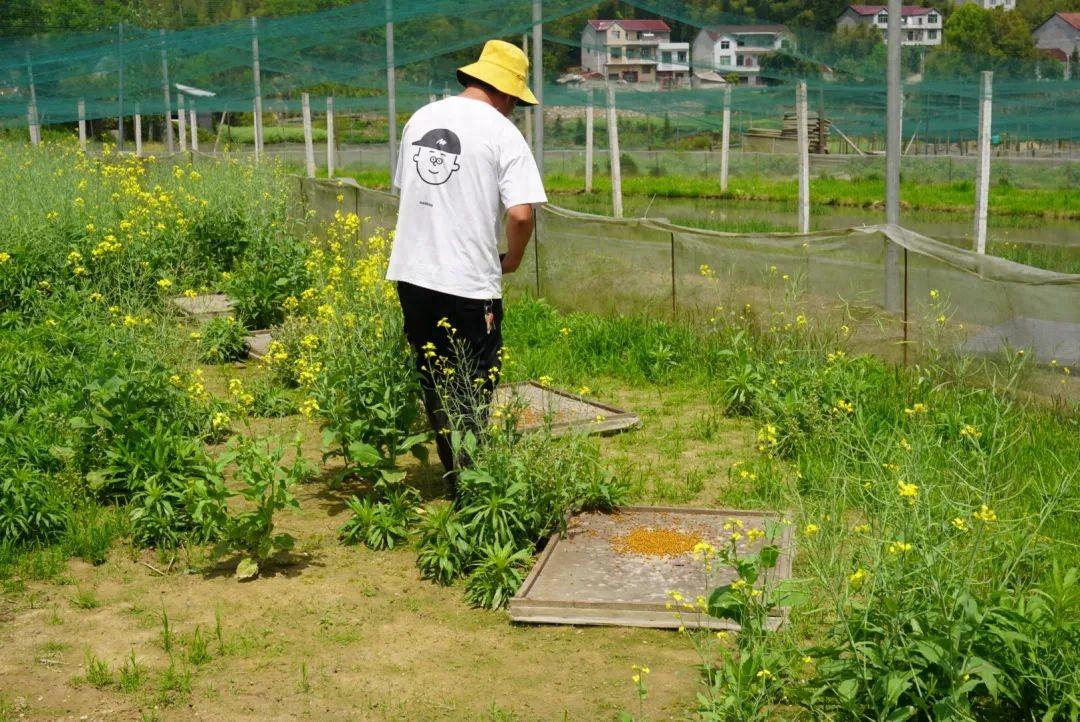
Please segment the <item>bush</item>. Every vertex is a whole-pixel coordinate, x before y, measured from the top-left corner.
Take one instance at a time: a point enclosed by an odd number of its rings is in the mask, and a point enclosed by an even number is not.
[[[0,545],[23,546],[52,543],[58,540],[67,526],[69,514],[65,493],[41,474],[31,469],[17,468],[0,469]]]
[[[241,324],[252,329],[266,329],[280,323],[284,317],[283,305],[287,298],[299,296],[308,281],[304,265],[306,250],[304,244],[290,238],[279,238],[260,240],[251,244],[226,282],[226,289],[235,302],[235,311]]]

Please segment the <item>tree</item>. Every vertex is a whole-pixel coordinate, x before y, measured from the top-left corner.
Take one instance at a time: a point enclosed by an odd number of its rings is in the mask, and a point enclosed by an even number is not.
[[[1035,72],[1037,58],[1029,26],[1021,15],[998,8],[987,10],[975,4],[965,4],[956,10],[944,24],[944,44],[933,50],[927,57],[927,74],[938,77],[972,77],[981,70],[992,70],[999,75],[1015,77],[1031,77]]]

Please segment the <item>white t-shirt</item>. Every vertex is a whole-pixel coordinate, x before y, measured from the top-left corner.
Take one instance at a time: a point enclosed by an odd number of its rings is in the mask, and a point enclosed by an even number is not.
[[[394,184],[401,192],[395,237],[386,278],[403,281],[426,288],[471,299],[501,298],[501,266],[498,255],[498,242],[502,235],[502,219],[507,208],[523,204],[537,204],[547,202],[541,178],[528,145],[515,125],[491,106],[483,101],[453,96],[424,106],[411,117],[403,130]]]

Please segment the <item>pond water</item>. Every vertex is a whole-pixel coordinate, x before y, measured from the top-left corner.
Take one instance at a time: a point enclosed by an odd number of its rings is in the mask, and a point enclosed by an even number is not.
[[[735,232],[793,232],[797,230],[795,205],[781,202],[628,196],[624,200],[624,216],[662,218],[680,225]],[[988,223],[988,253],[1029,265],[1067,273],[1080,273],[1080,222],[1017,216],[990,216]],[[968,214],[905,210],[901,212],[901,225],[943,242],[965,248],[971,248],[973,220]],[[884,223],[884,209],[817,206],[811,208],[811,230],[843,228]],[[611,214],[611,199],[608,195],[552,194],[551,203],[570,209],[606,215]]]

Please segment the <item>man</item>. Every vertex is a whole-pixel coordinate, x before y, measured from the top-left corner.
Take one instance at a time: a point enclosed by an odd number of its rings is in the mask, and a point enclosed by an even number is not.
[[[400,191],[399,214],[387,278],[397,282],[406,336],[415,353],[428,417],[435,431],[439,458],[448,472],[454,472],[465,459],[456,459],[448,430],[458,422],[476,431],[484,422],[484,412],[498,379],[502,341],[501,277],[518,269],[534,225],[533,206],[547,200],[536,164],[524,138],[508,117],[516,106],[538,104],[526,84],[529,62],[520,48],[497,39],[486,43],[478,62],[460,68],[456,74],[465,91],[419,109],[404,126],[394,184]],[[500,256],[498,247],[504,213],[508,251]]]

